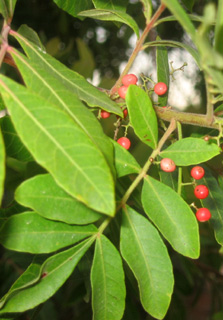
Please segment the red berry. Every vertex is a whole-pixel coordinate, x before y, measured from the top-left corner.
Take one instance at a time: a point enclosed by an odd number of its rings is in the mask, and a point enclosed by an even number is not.
[[[135,85],[137,83],[138,79],[134,74],[128,74],[124,76],[123,75],[122,81],[123,85],[128,87],[128,86],[132,84]]]
[[[200,166],[196,166],[192,168],[191,171],[191,175],[194,179],[198,180],[202,178],[203,178],[203,177],[205,173],[204,169]]]
[[[125,120],[126,116],[127,118],[128,112],[127,108],[123,110],[123,114]],[[117,116],[116,115],[117,119],[121,118],[118,116]]]
[[[198,209],[196,213],[196,217],[198,221],[203,222],[207,221],[211,218],[211,214],[209,210],[206,208],[201,208],[199,209]]]
[[[154,87],[154,92],[158,95],[164,95],[167,91],[167,86],[166,84],[162,82],[158,82]]]
[[[123,99],[125,99],[128,87],[126,86],[121,86],[118,90],[118,92],[119,96]]]
[[[163,158],[160,163],[160,166],[163,171],[168,172],[172,172],[176,169],[176,165],[175,165],[174,161],[168,158]]]
[[[208,197],[209,193],[209,189],[204,185],[199,185],[195,187],[194,194],[198,199],[206,199],[204,198]]]
[[[110,117],[111,114],[109,112],[102,110],[101,111],[101,118],[105,119],[109,117]]]
[[[123,110],[124,119],[125,118],[126,118],[128,114],[128,112],[127,108]]]
[[[117,142],[123,147],[128,150],[130,148],[131,144],[130,140],[126,137],[122,137],[118,139]]]

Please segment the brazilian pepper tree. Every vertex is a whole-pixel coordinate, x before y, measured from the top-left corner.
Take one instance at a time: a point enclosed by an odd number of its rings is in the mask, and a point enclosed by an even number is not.
[[[59,8],[84,24],[91,19],[115,25],[118,30],[123,25],[136,36],[136,42],[124,69],[110,89],[94,86],[84,77],[49,54],[35,31],[25,24],[13,29],[13,19],[16,15],[16,0],[0,0],[0,11],[2,18],[0,59],[1,71],[0,79],[1,109],[0,162],[0,195],[3,202],[0,211],[0,238],[2,257],[1,269],[3,273],[0,306],[0,319],[42,319],[43,313],[54,319],[71,319],[117,320],[122,319],[185,319],[186,310],[182,296],[185,292],[180,286],[181,281],[188,287],[192,288],[196,278],[202,283],[206,275],[214,287],[222,286],[221,263],[221,247],[223,243],[222,160],[223,122],[222,118],[223,104],[223,0],[205,5],[202,15],[193,14],[194,1],[163,0],[159,1],[143,0],[138,1],[144,16],[143,27],[139,27],[134,17],[127,13],[133,4],[127,0],[70,0],[64,1],[52,0]],[[178,111],[167,103],[171,76],[168,54],[168,47],[181,48],[189,52],[195,61],[204,80],[205,92],[205,113],[201,114]],[[131,68],[139,52],[151,50],[156,54],[156,80],[146,70],[140,75],[131,74]],[[189,44],[183,41],[162,40],[158,32],[160,25],[166,28],[174,21],[179,25],[190,40]],[[211,306],[211,317],[222,316],[222,295],[215,292],[216,303]],[[133,149],[137,144],[141,144],[140,151],[148,155],[143,164],[138,162]],[[105,134],[106,118],[114,119],[112,134]],[[205,253],[214,248],[214,262],[210,263]],[[10,65],[14,71],[14,76],[7,75],[5,64]],[[17,176],[16,186],[10,187],[10,178]],[[157,38],[153,39],[149,35],[156,30]]]

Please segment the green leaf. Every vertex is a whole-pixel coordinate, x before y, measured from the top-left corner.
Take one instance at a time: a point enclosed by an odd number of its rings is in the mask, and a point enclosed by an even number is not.
[[[196,40],[196,44],[200,53],[201,59],[201,63],[203,68],[207,73],[211,75],[210,70],[211,72],[211,68],[216,69],[220,69],[221,74],[222,76],[223,62],[223,58],[221,54],[213,49],[207,38],[207,37],[206,33],[202,34],[197,33]],[[221,86],[218,77],[214,77],[213,82],[214,84],[215,82],[217,86]],[[221,89],[220,92],[222,92]],[[205,29],[205,24],[204,27]],[[222,77],[221,80],[222,82]]]
[[[93,9],[91,10],[83,11],[79,13],[79,16],[87,17],[99,20],[106,21],[115,21],[123,23],[127,25],[131,28],[132,28],[135,33],[139,39],[139,30],[138,26],[133,18],[127,14],[122,11],[118,10],[114,10],[108,9],[110,10],[102,9]]]
[[[15,130],[10,117],[6,116],[8,117],[3,117],[1,120],[1,124],[2,132],[5,144],[6,152],[7,156],[14,158],[18,160],[26,162],[27,161],[33,161],[33,158],[22,142],[20,138]]]
[[[196,0],[182,0],[183,3],[187,9],[191,12],[192,12],[195,1]]]
[[[166,46],[180,48],[187,50],[192,56],[196,62],[199,68],[201,69],[200,56],[200,55],[197,50],[188,45],[187,44],[175,41],[163,40],[158,40],[156,41],[152,41],[144,44],[143,47],[143,48],[154,47],[160,47]]]
[[[136,212],[132,208],[128,207],[123,212],[121,231],[121,236],[120,247],[122,255],[133,272],[138,282],[140,297],[144,309],[156,319],[163,319],[169,306],[173,289],[173,278],[171,262],[166,248],[158,232],[146,218]]]
[[[114,10],[126,11],[126,8],[129,1],[127,0],[92,0],[96,9]]]
[[[140,0],[141,4],[142,2],[143,8],[143,12],[146,19],[147,24],[149,22],[152,15],[153,6],[152,5],[152,1],[150,0]]]
[[[17,189],[15,193],[15,198],[17,202],[27,207],[31,208],[39,214],[44,217],[48,219],[61,221],[65,222],[69,224],[86,224],[91,223],[99,219],[101,216],[100,214],[90,209],[80,202],[73,198],[57,185],[51,175],[47,174],[42,175],[38,175],[22,183]]]
[[[16,292],[10,298],[0,312],[0,314],[23,312],[33,308],[44,302],[48,299],[55,294],[55,293],[63,284],[68,278],[71,274],[79,261],[92,244],[94,238],[92,238],[84,241],[76,246],[69,249],[60,253],[54,255],[49,258],[42,264],[41,271],[41,277],[39,281],[34,285],[23,289]]]
[[[214,112],[215,116],[222,117],[223,115],[223,104],[221,104],[217,106],[214,110]]]
[[[162,0],[162,2],[172,13],[181,25],[186,32],[191,36],[192,40],[195,40],[196,30],[189,17],[180,4],[178,0]]]
[[[135,173],[139,173],[139,172],[141,168],[140,166],[133,156],[128,151],[115,141],[113,140],[111,140],[114,146],[114,150],[115,156],[114,161],[115,159],[115,165],[117,176],[117,178],[119,178],[129,174]]]
[[[222,190],[210,169],[207,168],[209,167],[204,167],[205,171],[205,173],[204,177],[200,180],[199,179],[199,184],[203,184],[207,186],[209,190],[209,196],[205,199],[201,200],[203,206],[209,209],[211,213],[212,217],[211,216],[210,222],[214,230],[216,240],[219,244],[223,245],[223,209],[222,194]]]
[[[5,148],[3,139],[2,134],[0,129],[0,205],[1,203],[4,191],[4,187],[5,173]]]
[[[163,47],[157,47],[156,52],[157,73],[157,82],[164,82],[167,86],[167,87],[169,90],[169,70],[168,53],[166,47],[162,46]],[[162,96],[158,96],[158,102],[160,106],[166,106],[168,97],[168,90],[167,92],[166,94]],[[157,40],[159,40],[159,37],[157,37]]]
[[[222,54],[223,54],[223,40],[222,42],[223,36],[223,0],[218,0],[218,5],[217,16],[215,30],[215,37],[214,46],[217,51]]]
[[[158,134],[158,130],[157,119],[156,114],[153,108],[152,102],[151,100],[144,90],[139,87],[134,85],[130,85],[127,91],[126,102],[130,119],[131,125],[133,126],[135,133],[139,138],[143,142],[152,148],[156,148],[157,144]]]
[[[13,123],[21,139],[39,164],[48,170],[59,185],[69,194],[93,209],[109,215],[113,215],[115,210],[113,179],[109,168],[104,158],[99,150],[92,142],[81,128],[75,125],[74,121],[65,112],[55,105],[51,104],[26,88],[1,75],[0,82],[1,92],[8,109],[9,109]]]
[[[26,78],[27,84],[32,87],[34,82],[37,86],[35,90],[41,94],[45,94],[48,86],[48,91],[51,91],[50,95],[55,95],[57,93],[57,100],[59,100],[58,93],[52,92],[57,88],[66,92],[70,91],[70,96],[76,94],[79,98],[79,99],[84,101],[91,107],[99,107],[111,113],[114,113],[120,116],[124,116],[118,105],[114,102],[104,93],[100,91],[92,85],[79,74],[69,69],[57,60],[46,53],[32,43],[16,32],[12,31],[10,32],[19,42],[25,52],[30,59],[28,64],[24,57],[13,48],[10,52],[15,60],[17,58],[16,62]],[[37,89],[41,87],[41,91]],[[42,93],[42,88],[45,92]],[[32,82],[29,82],[30,78]]]
[[[13,215],[4,222],[0,229],[0,243],[5,247],[10,250],[27,252],[32,253],[48,253],[76,243],[85,238],[91,236],[97,232],[97,228],[93,225],[83,226],[73,226],[60,222],[56,222],[42,218],[41,216],[34,212],[25,212],[19,214]]]
[[[75,95],[63,87],[63,83],[62,78],[56,77],[54,73],[50,73],[50,69],[47,75],[45,72],[47,66],[43,68],[42,63],[35,54],[31,54],[31,61],[24,56],[14,51],[13,57],[16,62],[19,69],[27,86],[35,92],[39,92],[42,97],[55,104],[67,112],[79,128],[84,131],[91,141],[102,153],[105,157],[114,175],[113,154],[113,150],[112,146],[99,123],[91,111],[87,109]],[[46,63],[45,59],[43,63]]]
[[[216,69],[214,66],[213,68],[208,66],[204,66],[204,68],[211,78],[213,82],[213,83],[218,89],[220,94],[221,93],[223,96],[223,74],[221,70],[216,70]],[[218,59],[218,57],[215,58]],[[213,59],[213,54],[212,57]],[[214,60],[217,61],[219,60]]]
[[[142,192],[142,203],[145,211],[148,216],[157,227],[165,238],[169,241],[173,248],[181,254],[195,259],[199,257],[199,234],[198,225],[194,214],[188,204],[173,190],[171,188],[147,175],[144,181]]]
[[[0,0],[0,12],[3,16],[3,17],[7,22],[11,22],[13,15],[15,7],[17,0]]]
[[[34,284],[40,279],[41,273],[41,264],[43,261],[43,257],[39,256],[36,256],[33,260],[33,261],[30,265],[23,273],[14,283],[11,287],[9,291],[1,298],[0,303],[0,308],[1,310],[3,306],[10,297],[10,296],[14,294],[18,291],[22,289],[26,288]]]
[[[37,33],[31,28],[25,24],[22,24],[19,28],[17,32],[25,38],[30,42],[31,42],[43,51],[45,51],[45,48],[42,43]]]
[[[71,0],[73,1],[65,0],[53,0],[59,8],[63,9],[65,11],[71,15],[75,17],[78,17],[79,12],[85,10],[87,10],[93,7],[92,2],[91,0]]]
[[[177,21],[177,19],[174,15],[170,15],[172,16],[169,16],[161,18],[154,23],[154,26],[156,26],[162,23],[172,21]],[[197,22],[202,22],[204,21],[204,17],[202,16],[197,15],[193,14],[187,14],[187,15],[190,19],[191,20]],[[214,25],[215,25],[214,21],[213,24]]]
[[[170,187],[174,190],[177,191],[178,183],[178,173],[176,169],[174,172],[165,172],[162,170],[160,170],[159,173],[160,177],[160,181]]]
[[[163,158],[170,158],[174,161],[176,165],[181,166],[185,166],[192,165],[207,161],[220,153],[220,148],[216,144],[208,142],[203,139],[199,138],[189,138],[191,137],[179,140],[171,145],[159,154]]]
[[[101,235],[100,237],[97,237],[94,256],[91,272],[92,297],[93,317],[94,320],[117,320],[122,319],[125,307],[125,298],[126,292],[125,288],[124,273],[122,265],[122,261],[118,251],[114,246],[105,236]]]

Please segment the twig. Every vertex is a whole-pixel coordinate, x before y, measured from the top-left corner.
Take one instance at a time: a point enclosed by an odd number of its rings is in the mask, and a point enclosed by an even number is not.
[[[127,74],[135,59],[139,52],[142,48],[142,46],[149,32],[153,27],[155,23],[165,9],[167,7],[163,4],[161,4],[149,22],[146,26],[141,36],[138,41],[137,40],[136,46],[130,57],[126,66],[119,78],[111,90],[110,93],[112,95],[116,93],[121,84],[121,83],[123,76]]]

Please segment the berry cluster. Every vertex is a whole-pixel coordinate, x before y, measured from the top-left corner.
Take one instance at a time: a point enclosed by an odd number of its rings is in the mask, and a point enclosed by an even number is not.
[[[118,91],[119,96],[124,99],[125,99],[128,87],[132,84],[132,85],[136,85],[136,84],[138,80],[137,76],[136,76],[133,74],[128,74],[124,76],[123,75],[122,82],[123,86],[120,87]],[[117,140],[117,141],[121,146],[128,150],[130,148],[131,144],[130,140],[126,137],[122,137]],[[128,114],[128,110],[126,109],[125,108],[123,112],[124,118],[126,118]]]
[[[136,84],[138,80],[137,76],[136,76],[133,74],[128,74],[124,76],[123,75],[122,82],[123,86],[122,86],[118,89],[118,93],[121,98],[124,99],[125,99],[128,87],[132,84],[132,85],[136,85]]]
[[[118,90],[118,92],[119,96],[123,99],[125,99],[128,88],[131,85],[136,85],[138,81],[138,77],[133,74],[128,74],[122,77],[122,84],[123,84]],[[167,86],[166,84],[162,82],[158,82],[154,87],[154,92],[158,95],[164,95],[167,91]],[[131,144],[130,140],[126,137],[122,137],[118,139],[117,142],[126,149],[128,150],[130,148]],[[126,117],[128,113],[127,109],[123,110],[124,118]],[[167,170],[169,169],[165,169],[169,172],[172,172]],[[172,166],[170,165],[169,165],[170,167]]]
[[[196,198],[200,199],[204,199],[208,197],[209,193],[209,189],[204,185],[197,185],[194,190],[194,194]],[[211,214],[209,210],[206,208],[198,208],[196,212],[196,217],[198,221],[203,222],[207,221],[211,218]],[[191,176],[196,180],[202,179],[205,173],[205,172],[203,168],[199,166],[196,166],[191,169]]]
[[[195,197],[201,200],[207,198],[209,194],[209,189],[204,185],[197,185],[194,190],[194,193]],[[173,172],[176,168],[176,166],[173,160],[169,158],[163,158],[160,163],[160,166],[163,171],[168,172]],[[198,221],[203,222],[207,221],[211,218],[211,214],[209,210],[206,208],[198,208],[196,212],[196,217]],[[196,180],[202,179],[205,173],[204,169],[200,166],[196,166],[191,169],[191,176]]]
[[[138,77],[133,74],[128,74],[122,77],[122,86],[118,89],[118,93],[121,98],[125,100],[127,92],[129,86],[132,85],[136,85],[138,81]],[[155,84],[154,88],[154,92],[158,95],[163,95],[167,92],[167,88],[168,89],[166,84],[162,82],[159,82]],[[130,140],[126,137],[125,136],[120,138],[117,141],[121,146],[128,150],[130,148],[131,144]],[[164,171],[170,172],[174,171],[176,167],[174,163],[168,162],[168,160],[163,159],[164,161],[165,162],[161,165],[163,166],[165,170]],[[100,113],[99,118],[105,119],[110,117],[111,114],[107,111],[101,110]],[[123,111],[124,120],[128,116],[128,111],[126,107]],[[173,160],[168,159],[171,161]]]

